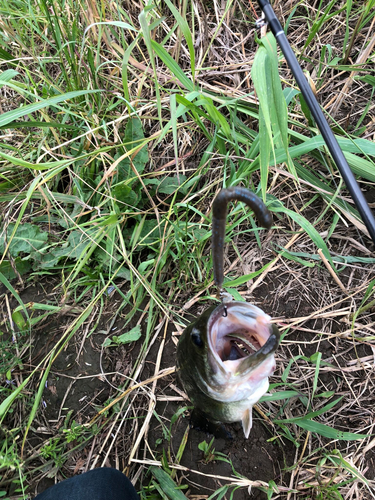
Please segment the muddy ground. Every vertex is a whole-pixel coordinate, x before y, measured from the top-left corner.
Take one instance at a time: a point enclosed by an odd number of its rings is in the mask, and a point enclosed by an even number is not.
[[[181,395],[181,388],[175,374],[159,379],[155,388],[157,418],[153,415],[145,439],[138,446],[134,456],[137,461],[128,466],[128,458],[149,408],[147,391],[135,391],[129,399],[131,403],[121,407],[120,402],[114,407],[115,417],[109,412],[103,415],[96,435],[80,445],[73,439],[65,448],[61,463],[41,456],[38,449],[76,423],[87,424],[118,392],[132,372],[141,348],[141,341],[125,346],[103,348],[105,338],[127,331],[136,324],[137,319],[123,329],[125,312],[112,321],[121,303],[121,297],[115,294],[106,298],[104,311],[97,327],[88,335],[89,328],[79,330],[53,364],[43,395],[43,402],[30,432],[26,450],[27,478],[32,496],[56,482],[98,466],[110,466],[124,470],[135,479],[138,490],[150,484],[149,460],[163,460],[163,454],[169,462],[176,462],[179,448],[188,432],[186,445],[179,464],[190,470],[177,473],[176,480],[189,488],[183,490],[191,499],[207,498],[233,475],[233,469],[242,476],[255,481],[273,481],[280,486],[289,487],[293,466],[302,451],[272,424],[272,415],[278,418],[289,418],[305,412],[299,398],[293,398],[281,407],[279,416],[273,405],[261,404],[260,412],[254,411],[254,423],[249,439],[245,440],[240,423],[226,426],[234,439],[216,438],[213,444],[215,451],[224,454],[227,462],[211,456],[208,460],[197,446],[204,441],[209,442],[213,436],[189,426],[189,409],[171,424],[174,415],[189,404]],[[368,390],[361,408],[351,403],[349,412],[345,403],[351,392],[358,393],[365,382],[365,371],[352,371],[343,377],[340,368],[348,366],[357,358],[364,359],[372,355],[371,343],[364,342],[354,348],[346,338],[340,339],[340,332],[347,331],[347,324],[334,316],[330,318],[305,320],[301,329],[297,327],[287,331],[277,355],[277,369],[270,383],[278,382],[290,359],[300,355],[308,357],[319,351],[327,365],[319,374],[317,391],[335,391],[335,397],[344,396],[336,409],[343,408],[342,416],[338,409],[328,423],[339,430],[361,432],[371,419],[372,395]],[[257,305],[279,319],[279,325],[283,325],[286,318],[307,317],[315,310],[331,285],[331,279],[323,267],[308,269],[308,274],[286,279],[283,273],[274,273],[273,278],[255,289],[252,299]],[[25,374],[49,352],[79,311],[71,307],[62,314],[49,317],[32,331],[30,363],[24,365]],[[31,283],[19,294],[24,302],[60,303],[52,282]],[[174,328],[170,325],[167,331],[160,369],[174,367],[177,337]],[[153,376],[163,334],[159,333],[149,351],[138,382]],[[291,380],[304,396],[308,395],[313,375],[300,369],[292,374]],[[343,454],[348,450],[346,442],[331,443],[325,438],[316,439],[310,436],[308,449],[313,450],[319,445],[325,446],[327,451],[341,447]],[[372,480],[375,470],[375,453],[370,448],[365,455],[364,475]],[[349,280],[356,285],[361,281],[361,271],[344,273],[341,277],[344,283]],[[299,294],[291,283],[294,279],[309,281],[309,292],[302,286]],[[242,488],[233,493],[234,500],[249,498],[248,489]],[[253,487],[250,498],[266,499],[266,494]],[[292,427],[301,445],[305,440],[305,432]],[[189,312],[196,315],[206,307],[196,303]],[[319,481],[319,474],[313,472],[309,479]],[[300,498],[313,498],[305,495],[302,486]],[[270,410],[271,420],[263,415]],[[302,470],[301,482],[308,472]],[[313,285],[318,282],[321,288],[315,290]],[[294,477],[293,487],[299,486]],[[11,300],[12,308],[17,305]]]

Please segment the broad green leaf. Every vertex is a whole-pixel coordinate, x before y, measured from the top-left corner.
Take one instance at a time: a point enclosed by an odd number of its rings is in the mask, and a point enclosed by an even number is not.
[[[143,245],[149,246],[154,244],[160,240],[160,237],[163,232],[165,224],[163,220],[159,226],[155,219],[152,220],[149,219],[145,220],[140,233],[140,244]]]
[[[94,230],[89,231],[85,234],[77,230],[70,233],[66,241],[62,245],[49,248],[47,252],[43,254],[39,252],[32,253],[31,257],[36,260],[42,269],[50,269],[57,265],[61,258],[78,260],[85,252],[90,243],[89,234],[94,232]]]
[[[124,140],[127,151],[129,151],[135,148],[142,146],[142,141],[145,139],[141,120],[137,117],[133,117],[128,120],[125,130]],[[148,161],[148,154],[147,145],[145,145],[138,151],[136,151],[134,155],[131,155],[131,160],[133,164],[137,171],[141,174],[143,171]],[[129,157],[124,159],[130,162]]]
[[[3,260],[0,266],[0,272],[8,279],[13,279],[17,277],[17,276],[9,260]],[[30,271],[31,267],[31,263],[18,257],[13,262],[14,266],[19,274],[22,275]]]
[[[22,225],[19,225],[10,243],[8,250],[13,257],[17,257],[21,253],[30,253],[43,247],[48,239],[48,233],[41,230],[37,225],[26,223]],[[7,237],[5,240],[5,235],[0,236],[0,252],[4,252],[6,245],[9,241],[15,226],[15,224],[10,224],[7,228]]]
[[[147,259],[149,260],[142,261],[139,266],[138,269],[140,275],[144,276],[147,270],[148,269],[154,267],[155,259]]]
[[[90,242],[89,235],[95,231],[90,229],[84,233],[84,232],[80,231],[71,231],[69,235],[67,240],[68,246],[65,250],[65,254],[67,258],[74,259],[79,259],[85,251]]]
[[[130,187],[130,185],[125,183],[125,181],[113,187],[112,192],[113,197],[116,201],[121,202],[119,205],[122,210],[122,204],[133,206],[137,206],[140,198],[140,195]]]
[[[186,180],[186,176],[181,174],[178,180],[177,176],[168,176],[163,178],[157,190],[159,194],[160,193],[169,195],[174,193],[175,191],[180,190],[182,194],[186,194],[186,187],[182,185]]]
[[[27,329],[27,324],[24,317],[20,311],[14,311],[12,314],[12,319],[15,324],[20,331],[23,331]]]
[[[126,344],[137,341],[141,336],[141,329],[140,325],[137,325],[137,326],[130,330],[130,331],[120,335],[120,336],[113,337],[113,341],[114,341],[118,344]]]
[[[151,466],[150,470],[155,479],[160,486],[163,492],[169,500],[186,500],[187,498],[178,487],[171,477],[162,469],[155,466]]]

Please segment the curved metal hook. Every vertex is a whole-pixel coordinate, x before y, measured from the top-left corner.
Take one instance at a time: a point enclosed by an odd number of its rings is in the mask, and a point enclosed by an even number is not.
[[[227,212],[227,206],[230,201],[236,200],[244,202],[253,210],[260,225],[268,229],[271,228],[273,221],[272,215],[261,199],[249,190],[241,187],[229,187],[231,188],[222,189],[215,199],[213,203],[212,230],[212,253],[215,285],[221,290],[224,279],[224,273],[223,269],[224,263],[224,243],[226,226]]]

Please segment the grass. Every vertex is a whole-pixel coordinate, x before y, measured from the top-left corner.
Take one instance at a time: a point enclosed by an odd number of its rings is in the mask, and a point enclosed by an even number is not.
[[[235,498],[250,487],[262,489],[268,498],[374,498],[373,409],[373,256],[371,243],[311,116],[271,35],[261,38],[254,30],[254,14],[245,1],[233,0],[206,4],[193,0],[112,4],[91,1],[35,2],[0,0],[0,107],[1,299],[0,496],[21,499],[34,494],[36,482],[46,475],[60,479],[98,465],[113,464],[134,477],[142,498],[170,498],[170,489],[179,483],[181,495],[189,495],[185,473],[194,468],[197,487],[211,498]],[[248,479],[228,452],[226,475],[215,470],[183,465],[185,447],[192,437],[184,430],[178,443],[169,437],[184,423],[186,401],[173,388],[174,341],[187,323],[186,313],[199,314],[214,296],[210,251],[211,203],[221,187],[241,184],[260,194],[274,215],[275,225],[269,236],[264,234],[240,204],[233,206],[228,220],[226,286],[236,297],[255,302],[274,317],[284,335],[270,392],[258,405],[257,415],[274,449],[287,448],[295,459],[281,465],[282,473],[262,479],[253,471]],[[330,120],[348,162],[373,201],[374,155],[374,1],[273,3],[288,30],[289,39]],[[67,353],[78,361],[92,346],[100,350],[100,365],[86,380],[101,379],[105,385],[103,397],[93,398],[84,410],[74,405],[71,392],[86,375],[74,371],[74,362],[64,360]],[[68,380],[56,417],[48,419],[45,408],[49,381]],[[184,409],[164,413],[160,404],[181,404]],[[211,441],[205,453],[223,458]]]

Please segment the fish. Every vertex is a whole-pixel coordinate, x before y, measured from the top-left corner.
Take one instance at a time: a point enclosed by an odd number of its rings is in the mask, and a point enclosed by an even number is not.
[[[218,305],[212,306],[205,311],[182,332],[177,347],[177,372],[183,388],[196,409],[214,424],[241,422],[245,437],[248,438],[252,427],[252,407],[269,389],[269,377],[274,371],[276,366],[274,354],[280,342],[280,334],[276,325],[271,322],[271,317],[255,305],[245,302],[224,300]],[[224,241],[228,202],[232,200],[241,200],[252,208],[259,222],[267,228],[272,227],[272,215],[261,200],[253,193],[245,188],[236,187],[223,189],[216,198],[213,204],[213,218],[212,251],[215,284],[223,296],[222,286],[224,278],[223,265]]]

